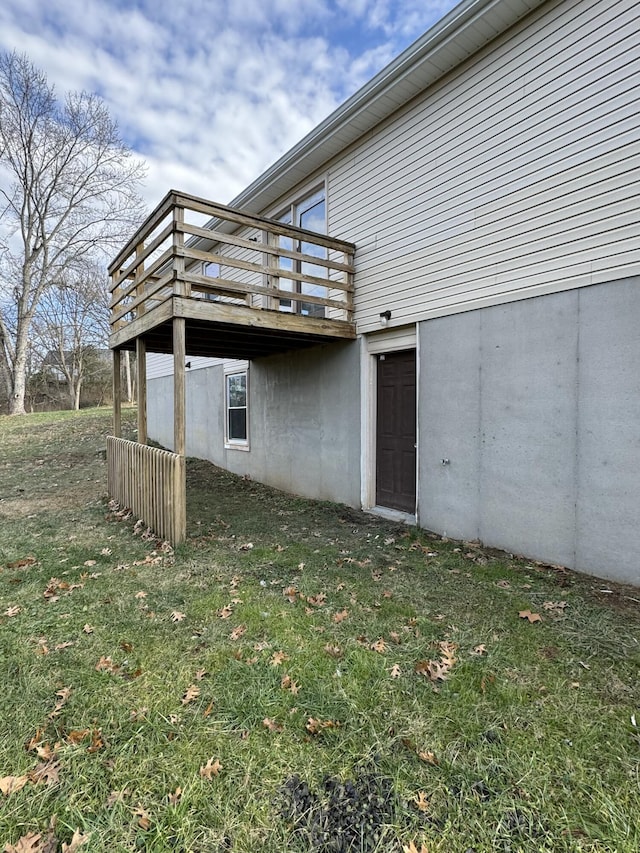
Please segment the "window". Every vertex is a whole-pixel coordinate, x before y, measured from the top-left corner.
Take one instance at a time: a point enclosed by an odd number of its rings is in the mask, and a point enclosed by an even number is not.
[[[248,450],[248,371],[225,373],[225,446],[230,447],[240,447]]]
[[[298,201],[279,217],[280,222],[293,225],[322,234],[326,234],[326,200],[324,186],[311,194]],[[325,307],[317,303],[280,299],[280,311],[295,312],[308,316],[325,317]],[[279,245],[285,249],[299,252],[319,258],[326,258],[326,248],[314,244],[285,237],[280,237]],[[294,261],[287,258],[280,258],[279,266],[283,269],[290,270],[317,277],[326,277],[327,273],[326,267],[316,265],[309,262]],[[327,297],[327,288],[317,284],[312,284],[281,278],[279,285],[281,289],[314,296]]]
[[[202,274],[207,277],[216,278],[221,278],[221,271],[220,264],[215,262],[208,262],[203,264]],[[220,298],[217,294],[208,292],[200,295],[205,299],[211,301],[220,301]]]

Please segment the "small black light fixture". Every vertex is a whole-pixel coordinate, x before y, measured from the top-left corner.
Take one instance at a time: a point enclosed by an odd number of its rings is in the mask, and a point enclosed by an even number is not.
[[[381,311],[379,316],[381,324],[386,325],[389,321],[391,317],[391,312],[390,310],[386,310],[382,312]]]

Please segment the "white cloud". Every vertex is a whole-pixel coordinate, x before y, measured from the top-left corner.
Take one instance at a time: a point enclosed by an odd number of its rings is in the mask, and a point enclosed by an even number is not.
[[[61,93],[74,88],[98,91],[119,124],[125,141],[149,164],[149,176],[144,194],[152,206],[171,188],[182,189],[224,202],[230,199],[454,4],[449,0],[405,0],[401,5],[384,0],[184,0],[140,0],[134,8],[127,0],[5,0],[0,6],[0,49],[25,51]]]

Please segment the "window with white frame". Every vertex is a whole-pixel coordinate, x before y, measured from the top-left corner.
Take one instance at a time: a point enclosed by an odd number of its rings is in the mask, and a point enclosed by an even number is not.
[[[225,372],[225,443],[226,447],[248,449],[249,444],[248,421],[248,370]]]
[[[326,234],[326,195],[324,185],[294,203],[283,213],[278,218],[281,223],[293,225],[322,234]],[[325,317],[325,307],[319,304],[302,300],[280,299],[280,311],[299,313],[308,316]],[[282,248],[321,258],[326,258],[326,249],[313,243],[297,240],[282,236],[279,239],[279,244]],[[280,289],[313,296],[327,297],[327,288],[321,285],[305,283],[282,277],[279,283]],[[280,268],[318,277],[326,277],[327,273],[326,267],[281,257],[279,263]]]

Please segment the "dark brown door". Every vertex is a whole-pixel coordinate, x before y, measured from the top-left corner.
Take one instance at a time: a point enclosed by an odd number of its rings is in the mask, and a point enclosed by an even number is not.
[[[415,350],[384,354],[378,357],[377,376],[376,499],[377,505],[414,513],[416,504],[416,361]]]

